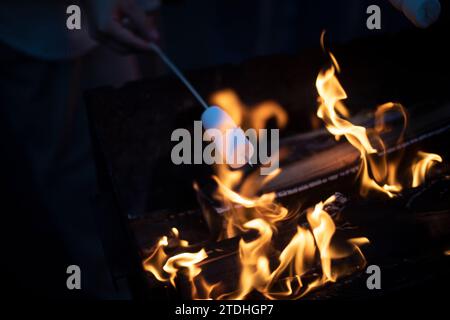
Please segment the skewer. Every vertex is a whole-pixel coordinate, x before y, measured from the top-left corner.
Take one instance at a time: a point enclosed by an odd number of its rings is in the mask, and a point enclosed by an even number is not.
[[[160,47],[153,43],[149,43],[149,48],[154,51],[184,84],[198,101],[205,109],[202,115],[202,124],[209,137],[209,129],[218,129],[222,135],[222,139],[218,139],[214,138],[214,142],[222,160],[226,160],[229,165],[233,168],[239,168],[249,162],[254,152],[254,148],[252,144],[247,138],[243,130],[235,123],[230,115],[224,110],[217,106],[209,106],[206,102],[176,66],[160,48]]]
[[[169,58],[160,48],[160,47],[153,43],[149,44],[150,49],[154,51],[164,62],[173,72],[183,83],[193,95],[197,100],[205,109],[205,110],[209,108],[208,104],[206,102],[203,98],[191,84],[185,77],[182,73],[176,66]]]

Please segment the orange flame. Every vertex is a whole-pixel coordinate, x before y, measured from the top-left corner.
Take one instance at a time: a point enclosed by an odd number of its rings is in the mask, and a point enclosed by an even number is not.
[[[243,121],[244,114],[245,108],[243,104],[237,94],[233,90],[229,89],[226,89],[216,92],[211,96],[210,101],[213,105],[216,105],[220,107],[228,113],[236,124],[237,126],[241,126]]]
[[[268,299],[296,299],[302,297],[312,289],[320,286],[330,281],[335,281],[340,273],[332,267],[332,259],[337,256],[331,246],[331,240],[335,231],[334,222],[324,209],[325,205],[335,200],[332,196],[324,202],[318,203],[313,210],[308,211],[306,218],[312,230],[297,225],[296,232],[281,252],[277,256],[277,266],[272,268],[271,260],[278,251],[274,249],[274,230],[273,223],[261,218],[249,220],[242,226],[245,231],[255,230],[258,234],[255,239],[248,241],[241,239],[239,245],[239,255],[240,273],[238,287],[232,292],[223,292],[221,283],[209,284],[201,275],[201,268],[198,264],[208,258],[204,249],[194,253],[183,252],[169,257],[162,249],[168,245],[167,237],[162,238],[151,255],[144,263],[145,269],[153,274],[159,281],[168,282],[176,287],[176,279],[183,269],[191,286],[191,296],[196,299],[244,299],[253,292],[257,292]],[[365,265],[365,260],[358,246],[369,242],[366,238],[348,240],[356,248],[351,252],[346,252],[339,255],[340,258],[356,253]],[[255,205],[259,200],[244,199],[237,194],[229,193],[230,198],[250,206]],[[303,283],[302,277],[308,273],[312,274],[312,269],[317,263],[321,265],[322,275],[310,276],[307,283]],[[257,205],[264,206],[270,204],[264,200]],[[316,261],[316,251],[319,255],[319,261]]]
[[[212,291],[218,284],[213,286],[208,284],[200,275],[202,269],[197,265],[208,257],[204,249],[194,252],[184,252],[172,255],[166,254],[165,249],[170,246],[176,248],[187,248],[190,244],[185,240],[180,239],[179,232],[176,228],[171,228],[171,238],[164,236],[159,240],[150,256],[143,261],[143,268],[154,276],[158,281],[170,283],[173,287],[177,287],[176,280],[180,273],[184,274],[191,285],[191,296],[200,299],[203,297],[208,298]]]
[[[204,249],[202,249],[195,253],[186,253],[188,252],[181,253],[169,258],[162,269],[170,275],[169,280],[171,284],[175,287],[176,286],[175,281],[178,271],[182,268],[186,268],[188,271],[188,278],[191,282],[201,272],[201,268],[197,267],[196,264],[208,257]]]
[[[222,108],[230,115],[237,125],[258,130],[266,127],[267,122],[273,117],[276,121],[278,128],[284,128],[287,124],[288,120],[288,116],[286,112],[277,102],[270,100],[265,101],[250,107],[244,104],[239,97],[236,92],[230,89],[224,89],[214,93],[210,98],[210,102],[214,105],[220,106]]]
[[[370,242],[366,237],[348,239],[345,248],[335,246],[336,225],[325,207],[335,201],[334,196],[306,210],[306,224],[296,226],[295,232],[289,239],[277,231],[278,224],[299,217],[296,212],[292,212],[276,201],[276,193],[258,194],[263,186],[280,173],[282,169],[277,169],[267,176],[244,175],[243,170],[231,170],[225,165],[219,165],[213,178],[217,184],[216,199],[227,205],[229,209],[224,215],[223,238],[228,238],[247,233],[252,236],[251,240],[239,239],[239,274],[235,288],[227,288],[220,282],[211,284],[202,276],[202,268],[208,261],[205,249],[189,252],[189,242],[180,239],[178,230],[173,227],[170,237],[162,237],[144,263],[144,268],[158,280],[176,286],[178,277],[183,273],[190,286],[191,297],[195,299],[245,299],[254,292],[268,299],[298,299],[313,289],[334,281],[355,269],[364,266],[366,262],[360,247]],[[336,76],[340,69],[336,58],[329,52],[332,65],[318,74],[316,81],[316,87],[319,95],[317,115],[325,124],[328,131],[338,139],[342,136],[359,151],[361,160],[359,175],[361,184],[360,193],[365,197],[372,189],[394,198],[403,188],[398,179],[399,158],[388,162],[386,149],[381,135],[390,130],[385,121],[385,114],[392,111],[401,113],[404,123],[397,142],[402,141],[407,122],[407,115],[402,105],[390,102],[380,105],[374,113],[374,128],[367,128],[353,124],[349,119],[350,113],[343,102],[348,97]],[[287,124],[287,114],[279,105],[269,100],[248,110],[234,91],[226,89],[215,93],[211,98],[212,102],[227,111],[238,125],[248,124],[257,129],[263,128],[270,118],[275,118],[280,128]],[[423,182],[427,172],[434,163],[442,161],[441,156],[419,152],[420,159],[412,166],[413,188]],[[177,247],[176,253],[168,254],[170,247]],[[351,265],[342,258],[353,257]],[[324,33],[320,41],[324,49]],[[286,245],[280,249],[280,242]]]
[[[330,242],[333,235],[335,231],[335,226],[333,221],[326,211],[325,212],[323,208],[325,204],[321,202],[315,206],[314,210],[308,212],[307,217],[308,221],[312,228],[314,237],[316,241],[320,255],[324,281],[330,281],[334,282],[336,279],[336,275],[333,275],[331,271],[331,261]],[[324,202],[327,204],[334,201],[334,197],[331,197]]]
[[[168,281],[169,277],[163,273],[163,267],[168,257],[164,251],[164,247],[168,246],[168,240],[166,236],[163,236],[158,242],[155,249],[152,253],[148,258],[144,260],[143,265],[144,269],[152,274],[158,280],[162,282]]]
[[[379,106],[375,114],[375,129],[370,132],[364,127],[355,125],[347,119],[351,115],[342,101],[346,99],[347,95],[336,76],[336,72],[340,70],[335,57],[329,52],[332,63],[330,67],[320,72],[316,80],[316,86],[319,96],[319,106],[317,112],[317,116],[324,121],[326,127],[329,132],[334,135],[337,140],[342,136],[346,138],[348,142],[360,152],[361,163],[359,174],[361,185],[360,194],[366,197],[370,190],[375,190],[385,194],[393,198],[402,188],[396,177],[397,173],[398,163],[394,162],[387,164],[385,146],[379,134],[387,129],[384,120],[384,114],[391,110],[397,110],[404,116],[404,129],[406,125],[406,113],[401,105],[390,102]],[[373,142],[377,142],[381,147],[378,151]],[[381,157],[381,161],[377,161],[376,157]],[[323,49],[323,33],[321,40]],[[403,130],[399,139],[403,136]]]
[[[191,296],[196,299],[243,299],[253,292],[257,292],[268,299],[293,299],[300,298],[312,289],[330,281],[335,281],[340,273],[332,268],[332,260],[337,256],[331,246],[331,240],[335,231],[335,226],[332,219],[324,209],[325,205],[335,200],[333,196],[307,212],[307,220],[310,228],[297,226],[296,231],[282,250],[275,249],[274,245],[278,237],[277,230],[277,223],[296,217],[296,213],[289,210],[277,202],[275,192],[258,195],[260,188],[280,173],[282,169],[277,169],[263,178],[255,175],[245,176],[242,170],[232,170],[225,165],[217,165],[216,174],[213,178],[217,184],[216,198],[229,206],[230,210],[225,213],[224,239],[254,230],[258,236],[251,241],[239,240],[239,261],[240,273],[237,288],[227,293],[221,283],[210,284],[202,277],[200,264],[208,257],[204,249],[193,253],[182,250],[189,246],[188,241],[180,240],[178,229],[172,229],[172,238],[163,237],[158,243],[150,257],[144,261],[144,268],[155,276],[160,281],[167,282],[176,288],[176,279],[182,271],[191,285]],[[245,122],[257,129],[264,127],[270,118],[275,118],[279,127],[284,127],[287,122],[287,113],[277,104],[268,100],[249,111],[232,90],[224,90],[213,95],[212,101],[226,110],[240,126]],[[365,261],[359,247],[360,243],[356,241],[352,245],[353,251],[341,253],[338,258],[356,253],[364,265]],[[170,243],[174,243],[182,252],[171,256],[165,252]],[[337,103],[339,114],[347,115],[348,112],[343,104]],[[317,265],[321,266],[321,276],[312,271]],[[306,274],[310,274],[306,282],[301,278]]]
[[[257,182],[263,185],[282,171],[279,169],[273,172],[260,181],[255,178],[255,180],[249,178],[241,188],[241,192],[234,191],[220,180],[217,176],[212,176],[218,186],[216,197],[224,202],[229,204],[230,210],[225,213],[226,226],[224,238],[229,238],[237,235],[243,230],[245,230],[244,224],[253,219],[262,219],[270,224],[273,229],[276,230],[276,223],[290,218],[291,216],[286,208],[275,202],[276,196],[274,192],[263,194],[260,196],[248,196],[243,194],[249,194],[249,189],[257,189]]]
[[[416,187],[423,183],[425,179],[427,171],[437,162],[442,162],[442,157],[436,154],[419,151],[418,155],[420,159],[412,165],[412,170],[413,178],[412,187]]]

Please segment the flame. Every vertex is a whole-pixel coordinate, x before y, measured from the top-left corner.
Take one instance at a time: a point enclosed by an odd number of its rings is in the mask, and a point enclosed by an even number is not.
[[[229,188],[224,184],[215,176],[213,176],[214,180],[218,183],[219,187],[219,191],[223,196],[229,200],[234,203],[239,204],[247,208],[263,207],[272,203],[275,198],[275,193],[268,193],[261,196],[253,199],[247,198],[235,192]]]
[[[314,237],[316,241],[320,255],[324,280],[325,281],[330,281],[334,282],[336,280],[336,276],[332,274],[331,269],[331,261],[330,242],[333,235],[335,231],[335,226],[333,221],[331,218],[323,208],[325,204],[321,202],[315,206],[314,210],[308,212],[307,217],[308,221],[312,228]],[[326,204],[335,201],[334,197],[330,197],[325,203]]]
[[[226,188],[232,189],[236,188],[238,184],[242,181],[243,177],[243,172],[240,170],[231,170],[227,165],[223,164],[219,165],[215,165],[215,169],[217,177]]]
[[[332,217],[326,210],[337,199],[334,195],[306,210],[306,220],[300,225],[300,215],[278,203],[274,192],[260,194],[262,187],[280,173],[282,169],[277,169],[267,176],[246,175],[243,170],[232,170],[225,165],[216,165],[213,178],[217,186],[214,197],[229,208],[223,215],[223,233],[218,240],[239,236],[238,261],[238,275],[234,288],[229,288],[221,282],[209,283],[202,274],[203,266],[208,264],[208,256],[204,248],[194,251],[187,241],[181,239],[177,229],[173,228],[170,235],[160,238],[143,264],[145,269],[158,280],[177,287],[177,278],[183,276],[190,287],[191,297],[195,299],[245,299],[256,293],[267,299],[299,299],[312,290],[365,266],[366,261],[360,247],[370,242],[366,237],[347,239],[344,246],[337,246],[335,236],[337,228]],[[401,104],[390,102],[378,106],[374,114],[374,127],[370,129],[350,122],[350,113],[343,102],[348,96],[335,74],[341,72],[336,57],[329,51],[331,66],[317,74],[316,87],[319,95],[317,115],[325,124],[326,129],[338,139],[343,137],[359,151],[361,160],[359,174],[361,196],[367,196],[372,189],[391,197],[398,195],[403,189],[399,179],[400,157],[388,159],[382,135],[392,130],[385,121],[387,112],[398,112],[403,120],[403,126],[396,142],[402,141],[407,125],[407,113]],[[215,93],[211,98],[212,103],[220,106],[230,114],[237,125],[247,124],[256,129],[265,128],[269,119],[275,118],[279,127],[285,127],[288,118],[285,111],[275,102],[267,101],[248,109],[233,90],[227,89]],[[413,188],[423,182],[427,172],[434,163],[443,161],[437,154],[419,152],[419,159],[412,165]],[[278,226],[282,221],[295,226],[286,234],[279,234]],[[320,41],[324,49],[324,33]],[[199,186],[194,183],[194,188],[199,192]]]
[[[241,126],[243,121],[245,107],[236,93],[236,92],[230,89],[226,89],[215,92],[210,98],[210,102],[214,105],[220,106],[221,108],[229,114],[237,126]]]
[[[345,257],[355,253],[361,258],[362,264],[366,263],[359,247],[369,241],[365,238],[360,238],[347,240],[353,245],[354,251],[336,254],[330,243],[336,229],[333,220],[323,207],[334,201],[335,197],[330,197],[324,202],[319,203],[306,214],[310,229],[303,226],[297,226],[295,233],[281,252],[274,247],[275,239],[275,230],[272,222],[262,218],[252,219],[243,224],[243,230],[256,232],[257,236],[252,240],[246,241],[242,238],[239,243],[239,261],[240,273],[237,288],[229,292],[225,292],[221,283],[210,284],[201,275],[202,268],[198,265],[208,257],[204,249],[194,253],[184,252],[169,257],[163,250],[168,244],[167,237],[161,238],[154,251],[144,263],[145,269],[150,272],[160,281],[167,282],[176,288],[176,279],[183,272],[191,286],[191,296],[196,299],[246,299],[251,293],[256,292],[268,299],[298,299],[313,289],[331,281],[335,282],[340,274],[338,270],[333,270],[332,259]],[[246,199],[235,193],[227,193],[230,198],[242,204],[255,208],[257,205],[266,206],[270,204],[266,198],[262,203],[260,199]],[[317,275],[313,270],[318,263],[321,267],[321,275]],[[306,274],[310,274],[306,282],[302,279]],[[274,255],[278,258],[274,268]],[[171,232],[178,238],[178,232]]]
[[[226,165],[214,165],[215,175],[213,178],[218,184],[218,189],[214,197],[225,204],[232,207],[230,212],[225,214],[225,227],[223,232],[219,235],[219,240],[229,238],[235,236],[243,230],[243,224],[254,218],[260,218],[264,216],[272,222],[284,219],[287,215],[287,209],[274,205],[267,205],[273,202],[274,194],[266,194],[261,196],[257,196],[258,191],[269,181],[281,172],[276,169],[262,180],[251,177],[245,177],[243,170],[232,170]],[[250,128],[258,130],[266,127],[267,122],[273,118],[279,128],[285,127],[288,121],[288,117],[286,111],[277,103],[271,99],[249,107],[242,102],[238,94],[233,89],[224,89],[218,91],[211,95],[210,102],[221,107],[232,117],[236,124],[244,128]],[[205,212],[208,220],[212,220],[209,212]],[[245,209],[255,209],[251,212],[245,212]],[[242,208],[235,206],[236,204]]]
[[[189,246],[189,242],[185,240],[181,239],[180,240],[180,235],[178,229],[176,228],[172,228],[171,231],[177,244],[178,245],[182,247],[187,247]]]
[[[170,257],[165,253],[165,249],[169,247],[169,243],[172,247],[188,247],[189,245],[188,241],[180,239],[179,232],[177,228],[172,228],[171,230],[170,241],[168,236],[164,236],[159,239],[152,253],[148,258],[144,260],[143,265],[144,269],[151,273],[160,281],[167,281],[171,279],[170,272],[168,276],[165,265]],[[166,273],[162,272],[166,270]]]
[[[256,219],[248,222],[243,226],[246,228],[258,231],[258,237],[253,241],[246,242],[241,239],[239,246],[239,256],[242,269],[240,279],[239,289],[234,293],[230,295],[224,295],[220,298],[233,299],[237,300],[245,298],[253,289],[260,291],[264,291],[264,288],[270,275],[269,266],[269,261],[267,257],[267,253],[271,244],[272,232],[270,225],[261,219]]]
[[[219,240],[247,233],[258,234],[251,240],[241,239],[239,243],[239,278],[235,288],[228,290],[220,283],[211,284],[203,278],[201,265],[208,258],[204,249],[188,253],[189,243],[180,239],[178,229],[172,229],[171,238],[164,237],[159,241],[150,257],[144,261],[144,268],[155,276],[159,281],[166,282],[176,287],[176,279],[183,274],[190,284],[192,299],[244,299],[254,292],[258,293],[268,299],[296,299],[302,297],[311,290],[328,282],[334,282],[341,274],[340,270],[334,270],[332,263],[333,259],[338,259],[355,254],[359,256],[361,265],[366,263],[359,247],[363,242],[349,240],[352,250],[337,253],[332,247],[332,239],[336,229],[333,220],[323,207],[335,200],[332,196],[324,202],[320,202],[312,209],[307,210],[305,226],[297,226],[293,235],[288,239],[283,240],[284,248],[278,248],[276,244],[280,236],[277,231],[277,227],[280,222],[299,217],[296,211],[290,211],[276,201],[275,192],[259,194],[262,187],[280,173],[281,169],[276,169],[267,176],[247,175],[241,170],[232,170],[226,165],[215,165],[216,174],[212,177],[218,186],[214,197],[228,206],[229,210],[224,213],[224,230]],[[266,101],[250,109],[242,103],[237,94],[231,90],[224,90],[215,93],[211,98],[212,102],[224,108],[238,125],[246,123],[256,129],[264,128],[270,118],[274,118],[280,128],[287,124],[287,113],[274,101]],[[350,135],[345,126],[352,127],[351,123],[338,119],[336,128],[341,131],[340,135]],[[339,115],[348,116],[348,112],[344,105],[338,101],[332,101]],[[175,254],[168,254],[168,247],[171,243],[180,250]],[[366,138],[365,145],[370,146],[369,138]],[[199,190],[198,184],[194,184],[195,189]],[[360,127],[360,131],[364,133],[365,129]],[[330,126],[330,130],[336,129]]]
[[[250,127],[257,130],[265,128],[267,123],[270,118],[275,118],[278,128],[284,128],[287,124],[288,120],[288,116],[285,110],[277,103],[273,101],[265,101],[252,108],[249,116],[250,122]]]
[[[360,154],[361,163],[358,175],[361,183],[360,192],[362,196],[367,196],[370,191],[374,190],[385,194],[390,197],[394,197],[402,191],[403,187],[398,178],[398,173],[401,156],[396,159],[388,161],[386,149],[381,134],[392,130],[385,123],[385,114],[393,111],[401,114],[403,121],[403,126],[396,143],[402,142],[407,125],[407,112],[401,104],[390,102],[378,106],[374,114],[375,126],[371,129],[356,125],[349,121],[350,114],[342,101],[346,99],[347,95],[335,74],[341,70],[333,53],[328,52],[332,63],[330,67],[320,72],[316,80],[316,86],[319,96],[319,106],[316,114],[324,122],[327,129],[337,140],[343,135],[348,142],[358,150]],[[424,180],[426,171],[437,161],[442,162],[441,156],[419,152],[420,160],[412,167],[413,177],[413,187],[420,185]],[[325,51],[324,40],[324,33],[321,35],[321,46]]]
[[[176,280],[181,273],[186,277],[191,286],[191,296],[200,299],[204,297],[206,299],[210,296],[212,291],[221,284],[210,285],[200,276],[201,268],[197,265],[208,257],[204,248],[196,252],[183,252],[171,255],[164,251],[169,247],[186,249],[189,245],[188,241],[180,239],[178,229],[172,227],[170,240],[167,235],[160,238],[149,257],[143,261],[143,269],[152,274],[158,281],[170,283],[173,287],[177,287]]]
[[[276,196],[274,192],[263,194],[259,196],[247,196],[243,194],[250,194],[249,189],[256,189],[257,183],[263,185],[275,177],[282,170],[276,170],[269,175],[264,177],[263,181],[249,179],[245,185],[241,188],[241,192],[234,191],[222,182],[217,176],[212,176],[218,186],[217,195],[223,202],[229,204],[230,209],[225,215],[226,225],[224,238],[229,238],[237,235],[246,229],[244,225],[249,221],[255,219],[261,219],[268,222],[275,231],[277,223],[292,217],[287,209],[275,202]]]
[[[196,264],[208,257],[204,249],[201,249],[200,251],[193,253],[186,253],[188,252],[181,253],[169,258],[162,269],[170,275],[169,280],[172,285],[175,286],[175,279],[179,270],[182,268],[186,268],[188,272],[187,271],[188,278],[191,282],[201,272],[201,268],[197,267]]]
[[[378,184],[369,174],[369,168],[375,172],[379,172],[376,167],[370,168],[369,155],[379,152],[372,145],[370,141],[365,127],[359,126],[353,124],[342,116],[343,113],[349,114],[346,108],[341,101],[347,98],[346,94],[335,75],[335,67],[333,66],[319,74],[316,81],[316,87],[319,94],[319,107],[317,112],[317,116],[324,121],[327,129],[330,133],[334,135],[337,140],[342,136],[360,152],[361,164],[359,174],[361,182],[361,194],[366,196],[369,190],[373,189],[384,193],[393,198],[393,193],[389,191],[389,187],[384,187]],[[383,176],[381,173],[379,176]]]
[[[413,178],[412,187],[417,187],[425,181],[426,174],[429,169],[437,162],[442,162],[442,157],[436,154],[419,151],[418,154],[419,160],[412,165],[412,172]]]
[[[375,128],[369,131],[365,127],[356,125],[349,120],[350,113],[343,102],[348,96],[336,76],[336,72],[340,72],[340,68],[335,57],[329,52],[332,63],[330,67],[320,72],[316,80],[316,86],[319,96],[319,106],[317,112],[317,116],[323,120],[328,131],[335,136],[337,141],[343,135],[350,144],[358,150],[360,154],[361,163],[358,177],[359,176],[361,184],[360,191],[361,195],[367,196],[370,190],[374,190],[385,194],[392,198],[402,190],[401,185],[397,179],[398,161],[387,163],[385,146],[380,134],[389,130],[384,121],[384,115],[388,112],[393,110],[401,113],[404,120],[404,127],[399,137],[399,141],[403,138],[403,134],[406,127],[406,112],[401,104],[389,102],[379,106],[375,113]],[[321,38],[322,47],[324,48],[323,40],[324,32]],[[374,145],[375,142],[379,145],[378,150]]]
[[[199,263],[205,260],[208,256],[205,250],[203,248],[197,252],[183,252],[168,258],[163,267],[163,270],[170,276],[163,281],[168,282],[174,287],[177,288],[176,279],[182,274],[190,287],[190,296],[196,299],[209,299],[211,294],[215,288],[220,286],[220,282],[214,285],[210,285],[201,275],[202,270]]]
[[[252,106],[250,107],[244,104],[234,90],[230,89],[224,89],[218,91],[211,95],[210,102],[214,105],[220,106],[222,108],[231,116],[235,123],[239,126],[247,125],[246,127],[258,130],[266,127],[267,122],[272,118],[274,118],[278,127],[279,128],[283,128],[287,125],[288,119],[288,115],[282,106],[273,100],[268,100]]]
[[[155,248],[152,253],[148,258],[144,260],[143,264],[144,270],[148,271],[158,280],[162,282],[168,281],[170,279],[163,272],[163,267],[168,257],[164,251],[164,247],[168,246],[168,241],[167,236],[163,236],[158,242]]]

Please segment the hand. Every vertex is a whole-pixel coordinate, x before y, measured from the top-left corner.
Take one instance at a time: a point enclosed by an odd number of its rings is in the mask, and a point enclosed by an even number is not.
[[[88,12],[90,32],[95,39],[117,51],[122,53],[126,53],[138,50],[148,50],[148,43],[152,41],[158,41],[159,35],[155,23],[154,17],[146,15],[145,11],[133,0],[86,0],[85,2]]]

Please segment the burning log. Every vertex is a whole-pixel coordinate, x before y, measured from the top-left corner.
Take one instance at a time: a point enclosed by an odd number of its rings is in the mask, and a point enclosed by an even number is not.
[[[394,292],[406,286],[434,286],[449,278],[445,276],[448,260],[444,259],[444,249],[448,244],[450,221],[450,192],[450,180],[445,178],[434,181],[419,188],[408,191],[402,196],[389,200],[347,200],[339,194],[336,198],[338,201],[328,204],[326,208],[332,216],[337,217],[337,237],[342,239],[343,234],[357,238],[363,234],[371,238],[371,244],[364,249],[367,260],[380,266],[383,271],[387,271],[390,277],[396,274],[403,274],[400,279],[391,279],[382,283],[386,292]],[[197,248],[204,247],[208,257],[198,264],[205,279],[213,282],[221,280],[229,287],[237,286],[239,267],[239,238],[237,237],[218,242],[198,243]],[[355,269],[345,269],[337,285],[326,286],[320,290],[314,290],[307,295],[307,299],[319,299],[348,296],[363,298],[373,295],[365,286],[364,269],[360,267]],[[190,289],[192,284],[182,273],[177,280],[177,287],[182,297],[190,299],[192,293]],[[288,242],[295,230],[295,225],[281,227],[279,245]],[[311,282],[321,273],[320,268],[315,267],[302,277],[304,285]],[[427,278],[417,276],[417,272],[422,272],[433,267],[433,273]],[[247,233],[243,235],[244,241],[251,241],[257,236],[253,233]],[[423,205],[431,201],[436,205],[432,208]],[[344,260],[336,262],[341,264],[350,262]],[[253,294],[252,298],[259,298],[258,294]],[[272,255],[271,260],[277,257]]]
[[[286,165],[283,165],[283,171],[266,185],[263,191],[277,190],[277,194],[281,197],[295,193],[305,191],[320,186],[325,183],[335,181],[341,177],[355,174],[358,170],[359,151],[346,143],[337,143],[323,138],[326,132],[322,132],[309,140],[310,134],[299,135],[282,142],[282,147],[292,149],[290,158],[285,159]],[[440,139],[440,136],[445,136],[450,131],[450,105],[436,106],[434,116],[424,115],[420,108],[410,110],[411,125],[406,133],[407,137],[405,142],[397,143],[398,132],[391,131],[382,136],[387,146],[386,151],[388,155],[406,149],[413,149],[416,145],[433,144],[433,139]],[[302,145],[302,154],[297,153],[294,145]],[[445,152],[445,146],[437,146],[438,151]],[[367,119],[365,126],[370,126],[371,121]],[[317,151],[318,146],[326,150]],[[314,150],[308,151],[309,145]],[[306,159],[303,154],[307,154]]]
[[[445,259],[444,253],[450,233],[450,191],[450,179],[445,178],[434,181],[417,189],[410,190],[402,196],[389,200],[355,200],[347,201],[344,208],[339,202],[330,204],[327,208],[332,216],[339,216],[337,227],[337,236],[341,237],[346,234],[357,238],[363,234],[371,239],[371,244],[364,249],[366,258],[370,265],[374,263],[389,274],[390,280],[383,283],[384,292],[395,292],[403,288],[417,285],[430,287],[449,282],[445,272],[449,266],[449,261]],[[233,238],[223,241],[209,244],[206,248],[208,258],[199,264],[206,279],[217,280],[224,280],[230,286],[236,285],[235,281],[239,267],[239,238]],[[368,290],[365,285],[366,278],[363,267],[355,270],[348,269],[342,275],[342,280],[335,285],[316,290],[308,294],[307,299],[321,299],[346,296],[364,298],[377,294]],[[308,274],[304,275],[304,283],[310,282],[321,270],[314,267]],[[283,228],[282,237],[285,241],[291,237],[293,228]],[[181,278],[179,284],[183,292],[188,293],[190,284]],[[417,275],[431,268],[434,270],[430,277],[424,278]],[[424,204],[434,202],[437,206],[430,211]],[[243,237],[248,241],[252,238],[252,234],[247,234]],[[397,274],[403,275],[400,279],[391,278]],[[183,297],[188,298],[190,293]]]

